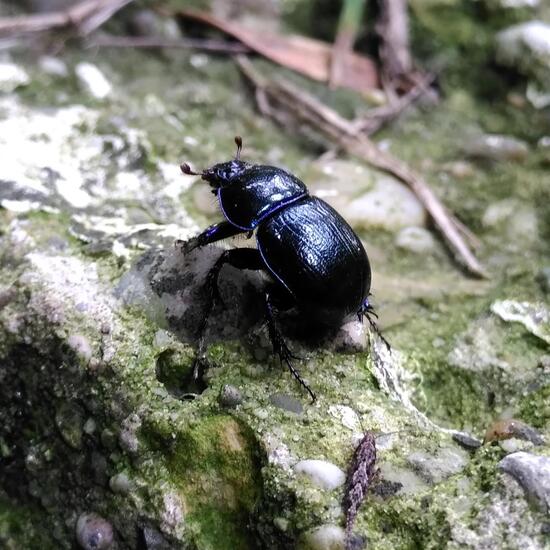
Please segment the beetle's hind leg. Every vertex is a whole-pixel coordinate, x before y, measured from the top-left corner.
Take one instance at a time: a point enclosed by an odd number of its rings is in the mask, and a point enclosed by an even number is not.
[[[379,329],[377,324],[373,317],[379,319],[373,307],[370,303],[367,296],[363,302],[357,313],[358,320],[362,323],[364,318],[366,318],[370,326],[375,333],[385,345],[389,351],[391,351],[391,347],[389,343],[383,335]]]
[[[264,269],[265,265],[258,250],[249,248],[238,248],[234,249],[226,250],[221,254],[207,274],[205,283],[206,293],[206,305],[201,323],[197,333],[198,335],[197,352],[193,367],[193,376],[195,379],[202,378],[205,368],[207,364],[206,357],[207,346],[206,335],[209,320],[216,304],[221,300],[218,285],[218,280],[221,269],[226,263],[239,269],[259,270]]]
[[[312,403],[316,401],[316,395],[310,387],[302,378],[298,370],[293,365],[291,359],[296,359],[287,345],[282,334],[277,325],[275,318],[275,308],[272,303],[270,294],[267,290],[265,293],[265,303],[266,317],[269,337],[274,351],[279,357],[281,364],[285,364],[293,376],[298,382],[308,393],[312,399]]]

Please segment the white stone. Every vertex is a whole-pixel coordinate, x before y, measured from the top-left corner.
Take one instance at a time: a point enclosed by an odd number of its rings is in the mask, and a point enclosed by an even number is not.
[[[434,238],[430,231],[421,227],[406,227],[397,234],[395,241],[396,246],[414,253],[421,254],[432,252],[434,250],[436,243]]]
[[[542,511],[548,513],[550,510],[550,457],[531,454],[526,452],[517,452],[507,456],[499,462],[498,467],[503,471],[514,477],[523,488],[529,500],[533,501]]]
[[[506,233],[508,237],[508,242],[518,244],[522,246],[537,240],[539,231],[537,214],[534,208],[530,205],[515,199],[503,199],[488,206],[482,217],[482,222],[485,227],[496,227],[504,224]]]
[[[359,417],[355,410],[350,407],[346,405],[331,405],[328,410],[329,414],[340,421],[342,425],[349,429],[353,431],[362,431]]]
[[[390,463],[383,462],[380,466],[380,475],[382,479],[396,483],[400,483],[401,487],[398,493],[405,494],[415,494],[426,491],[427,486],[425,481],[422,479],[415,473],[409,469],[398,467]]]
[[[531,8],[535,8],[539,6],[541,0],[500,0],[500,7],[506,9],[514,9]]]
[[[439,450],[435,455],[430,454],[424,451],[417,451],[412,453],[407,457],[407,461],[418,471],[423,478],[432,483],[439,483],[448,477],[461,471],[467,465],[469,457],[468,453],[456,447],[448,447]]]
[[[463,151],[468,155],[474,158],[486,159],[494,161],[514,161],[519,162],[523,161],[528,157],[529,151],[529,147],[526,142],[512,136],[501,134],[482,134],[477,136],[473,136],[464,143],[462,147]]]
[[[301,539],[298,548],[301,550],[344,550],[345,546],[346,538],[344,529],[338,525],[326,524],[307,532]]]
[[[496,57],[499,62],[516,68],[529,76],[535,77],[546,91],[550,90],[550,24],[538,20],[534,20],[513,26],[498,33],[496,37]]]
[[[112,92],[112,87],[111,85],[103,73],[93,64],[85,62],[80,62],[75,68],[75,73],[80,84],[84,91],[96,99],[106,99]]]
[[[68,76],[68,70],[67,66],[64,61],[56,57],[44,55],[39,60],[39,65],[42,71],[50,75],[63,78]]]
[[[513,26],[501,32],[497,35],[497,39],[498,53],[506,59],[513,61],[519,60],[519,57],[524,54],[526,49],[540,56],[550,58],[550,25],[541,21],[534,20]]]
[[[30,78],[27,72],[17,65],[10,62],[0,62],[0,92],[8,93],[13,92],[17,87],[28,85],[30,82]]]
[[[294,467],[296,473],[304,474],[306,476],[316,485],[322,489],[327,490],[332,490],[344,484],[346,476],[344,472],[337,466],[327,461],[321,460],[304,460],[297,463]]]
[[[389,176],[379,176],[375,180],[370,190],[350,202],[342,208],[340,212],[346,220],[355,227],[376,227],[393,231],[410,226],[423,226],[426,222],[426,211],[414,194],[404,185]]]
[[[482,224],[486,227],[493,227],[498,225],[511,218],[518,207],[518,202],[514,199],[504,199],[491,204],[490,204],[485,211],[482,217]]]

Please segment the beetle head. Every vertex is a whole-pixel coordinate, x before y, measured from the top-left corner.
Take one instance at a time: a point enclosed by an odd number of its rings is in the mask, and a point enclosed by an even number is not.
[[[186,162],[180,166],[182,172],[189,175],[200,175],[204,181],[208,181],[214,192],[218,189],[229,185],[233,179],[243,173],[250,165],[245,162],[240,160],[240,153],[242,149],[242,138],[236,135],[235,142],[237,145],[237,152],[234,159],[226,162],[216,164],[200,173],[194,172]]]

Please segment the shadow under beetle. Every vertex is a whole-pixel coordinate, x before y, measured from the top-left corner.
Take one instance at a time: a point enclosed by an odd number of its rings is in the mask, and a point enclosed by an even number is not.
[[[250,237],[256,231],[257,248],[237,248],[224,251],[207,274],[205,283],[208,295],[206,312],[198,332],[198,347],[193,374],[198,377],[206,356],[206,330],[209,318],[215,305],[220,299],[217,283],[220,270],[226,263],[240,269],[261,270],[269,276],[264,289],[264,311],[269,337],[275,352],[315,402],[316,396],[294,367],[291,359],[296,359],[286,344],[277,321],[278,312],[296,308],[300,314],[323,326],[338,328],[348,315],[355,313],[361,321],[366,316],[374,330],[380,335],[371,317],[374,313],[368,299],[371,281],[371,271],[367,255],[361,241],[346,221],[326,202],[310,195],[305,184],[293,175],[279,168],[265,165],[252,165],[241,160],[242,140],[238,135],[235,139],[237,146],[236,158],[227,162],[216,164],[200,173],[194,172],[187,163],[181,165],[182,172],[189,175],[199,175],[212,186],[212,193],[216,195],[225,220],[209,227],[199,235],[185,242],[178,241],[184,253],[220,240],[244,233]]]

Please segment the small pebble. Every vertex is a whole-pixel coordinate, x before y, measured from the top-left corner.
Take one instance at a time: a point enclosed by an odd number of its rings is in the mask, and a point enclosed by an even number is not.
[[[309,478],[313,484],[324,490],[332,490],[344,484],[346,477],[345,473],[337,466],[327,461],[321,460],[304,460],[297,463],[294,467],[295,472],[303,474]]]
[[[523,439],[512,437],[514,438],[505,439],[498,442],[499,447],[504,450],[506,454],[511,454],[520,451],[528,451],[532,450],[533,444],[529,441]]]
[[[367,228],[378,227],[391,231],[396,231],[404,227],[415,226],[423,226],[426,222],[426,211],[416,196],[403,184],[390,177],[380,176],[375,181],[372,189],[361,196],[340,207],[341,214],[355,227]]]
[[[17,87],[28,85],[30,82],[30,76],[19,66],[9,62],[0,62],[0,92],[7,93],[13,92]]]
[[[498,463],[499,469],[514,477],[524,490],[528,499],[540,508],[538,509],[547,514],[550,509],[550,457],[534,455],[526,452],[517,452],[507,456]]]
[[[307,532],[300,538],[300,550],[345,550],[345,540],[346,538],[344,529],[338,525],[327,524],[318,527]]]
[[[122,472],[115,475],[111,477],[109,481],[109,485],[111,489],[114,493],[121,494],[128,494],[132,488],[132,484],[130,480],[126,474]]]
[[[92,418],[88,418],[84,424],[83,429],[84,433],[88,435],[92,435],[95,431],[97,426],[95,420]]]
[[[470,177],[474,175],[474,169],[471,163],[464,161],[455,161],[444,166],[444,168],[449,174],[458,179],[464,179]]]
[[[405,227],[397,235],[395,241],[396,246],[417,254],[425,254],[433,251],[436,245],[436,242],[432,234],[428,230],[421,227]]]
[[[44,55],[39,60],[39,66],[43,72],[52,76],[63,78],[68,76],[68,71],[67,66],[64,61],[56,57]]]
[[[467,141],[464,147],[465,153],[471,157],[496,161],[522,161],[527,158],[529,151],[527,143],[511,136],[495,134],[485,134]]]
[[[432,483],[438,483],[464,469],[467,464],[470,456],[464,451],[455,446],[440,449],[435,455],[422,451],[417,451],[412,453],[407,457],[407,461],[411,464],[426,481]]]
[[[99,515],[92,513],[83,513],[78,518],[76,526],[76,536],[78,544],[85,550],[105,550],[111,548],[113,541],[113,529],[110,523]]]
[[[112,92],[112,86],[102,72],[93,64],[85,62],[80,62],[75,68],[75,73],[80,85],[84,91],[94,98],[99,100],[106,99]]]
[[[273,521],[273,523],[280,531],[285,532],[287,531],[289,524],[289,523],[288,519],[281,517],[275,517]]]
[[[482,446],[482,441],[466,433],[460,432],[456,432],[452,434],[452,439],[464,448],[470,450],[474,450]]]
[[[233,408],[241,404],[243,400],[241,393],[237,387],[227,384],[221,388],[218,398],[218,402],[222,407]]]

